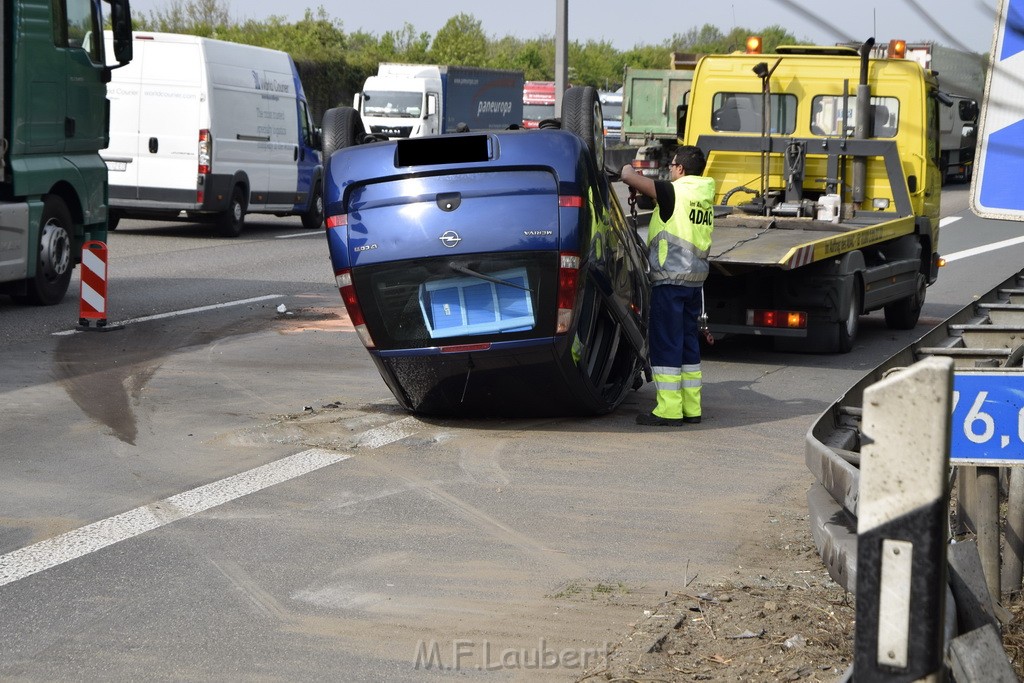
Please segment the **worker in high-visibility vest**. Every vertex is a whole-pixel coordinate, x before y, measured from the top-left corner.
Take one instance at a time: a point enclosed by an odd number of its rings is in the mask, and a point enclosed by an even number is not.
[[[640,175],[629,164],[621,170],[621,180],[629,187],[655,200],[656,205],[650,221],[647,243],[652,285],[649,331],[650,358],[656,390],[656,405],[651,413],[642,413],[636,417],[637,424],[651,426],[676,426],[699,423],[702,415],[699,317],[702,311],[702,287],[709,271],[708,259],[714,226],[713,202],[715,191],[715,179],[702,175],[706,162],[703,152],[696,146],[681,146],[676,150],[669,168],[670,181],[656,180]]]

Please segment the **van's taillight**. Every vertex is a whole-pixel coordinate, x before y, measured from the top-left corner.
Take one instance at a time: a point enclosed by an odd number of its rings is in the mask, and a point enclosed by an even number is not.
[[[582,208],[583,204],[583,200],[582,196],[566,195],[559,195],[559,207],[566,208]]]
[[[199,131],[198,154],[198,173],[201,175],[210,174],[211,147],[211,137],[209,129],[203,129]]]
[[[347,214],[339,214],[341,215],[328,216],[326,219],[326,227],[329,228],[347,227]]]
[[[374,348],[374,343],[367,329],[365,322],[352,280],[350,269],[345,269],[336,273],[336,281],[343,301],[351,321],[362,343],[368,348]]]
[[[560,258],[557,304],[558,304],[556,334],[563,334],[568,332],[572,322],[577,290],[580,259],[579,255],[571,252],[562,252]]]
[[[805,312],[799,311],[748,309],[746,315],[747,325],[759,327],[795,329],[807,329],[807,317]]]

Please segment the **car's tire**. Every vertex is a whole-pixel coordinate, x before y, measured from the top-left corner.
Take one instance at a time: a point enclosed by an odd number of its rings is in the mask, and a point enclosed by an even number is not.
[[[64,202],[55,195],[46,195],[40,220],[39,248],[34,276],[27,279],[25,292],[15,296],[15,300],[22,304],[41,305],[54,305],[60,302],[68,289],[75,263],[72,253],[72,218]]]
[[[596,89],[591,86],[577,86],[566,89],[562,101],[562,129],[572,131],[585,142],[595,166],[599,171],[605,168],[605,148],[603,128],[603,116],[600,101]]]
[[[112,231],[116,230],[118,226],[121,219],[120,214],[113,211],[108,211],[108,221],[107,230]]]
[[[339,107],[326,110],[321,123],[322,136],[322,143],[321,148],[324,165],[335,151],[359,144],[365,135],[365,129],[358,111],[351,107]]]
[[[234,238],[240,235],[244,226],[244,220],[247,206],[242,185],[236,185],[233,190],[228,208],[217,216],[217,231],[220,236]]]
[[[913,295],[884,306],[884,315],[887,328],[898,330],[906,330],[913,329],[917,324],[924,304],[926,292],[926,285],[925,276],[921,273],[916,273],[916,289]]]
[[[301,215],[301,219],[303,227],[310,230],[320,229],[324,221],[324,201],[323,196],[322,181],[318,180],[314,182],[312,195],[310,201],[309,210]]]

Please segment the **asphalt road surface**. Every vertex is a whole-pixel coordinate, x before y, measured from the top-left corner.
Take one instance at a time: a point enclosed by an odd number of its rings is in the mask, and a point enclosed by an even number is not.
[[[17,680],[415,680],[459,675],[506,680],[569,679],[595,663],[663,593],[700,577],[733,576],[757,553],[759,528],[773,514],[803,510],[811,476],[803,464],[804,433],[817,415],[870,368],[1021,267],[1019,224],[980,220],[967,211],[967,187],[953,185],[944,191],[942,254],[954,256],[930,291],[920,324],[910,332],[890,332],[879,312],[863,318],[855,350],[842,356],[775,353],[756,341],[726,340],[705,351],[704,422],[686,430],[641,429],[632,420],[653,403],[653,385],[644,386],[611,415],[582,419],[500,420],[424,420],[400,411],[350,327],[334,283],[322,233],[304,231],[297,219],[250,217],[239,240],[218,239],[201,225],[124,221],[110,239],[110,321],[129,323],[117,331],[77,333],[78,297],[46,309],[20,308],[0,298],[0,678]]]

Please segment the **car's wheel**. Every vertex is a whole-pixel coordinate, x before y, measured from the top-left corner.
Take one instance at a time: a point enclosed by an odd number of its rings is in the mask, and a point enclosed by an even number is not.
[[[926,285],[925,276],[921,273],[916,273],[915,294],[892,303],[884,307],[884,315],[887,327],[898,330],[908,330],[915,327],[919,319],[926,295]]]
[[[310,230],[318,229],[322,227],[324,220],[324,204],[322,187],[322,183],[318,180],[314,184],[309,210],[301,216],[303,227]]]
[[[44,204],[40,224],[39,248],[34,276],[27,279],[25,293],[15,296],[20,303],[38,305],[55,305],[62,300],[68,288],[74,266],[72,255],[72,221],[70,213],[62,200],[55,195],[47,195],[44,199]]]
[[[590,153],[595,166],[599,170],[604,169],[605,157],[605,147],[603,129],[603,116],[600,101],[596,90],[591,86],[576,86],[565,91],[562,102],[562,129],[572,131],[585,142]]]
[[[326,110],[322,120],[322,150],[323,160],[325,165],[333,153],[339,149],[355,146],[361,141],[365,134],[365,130],[358,111],[350,107],[339,107]]]
[[[237,237],[241,234],[244,224],[244,219],[247,206],[242,186],[236,185],[233,190],[228,208],[218,215],[217,222],[218,233],[222,236],[227,237]]]

